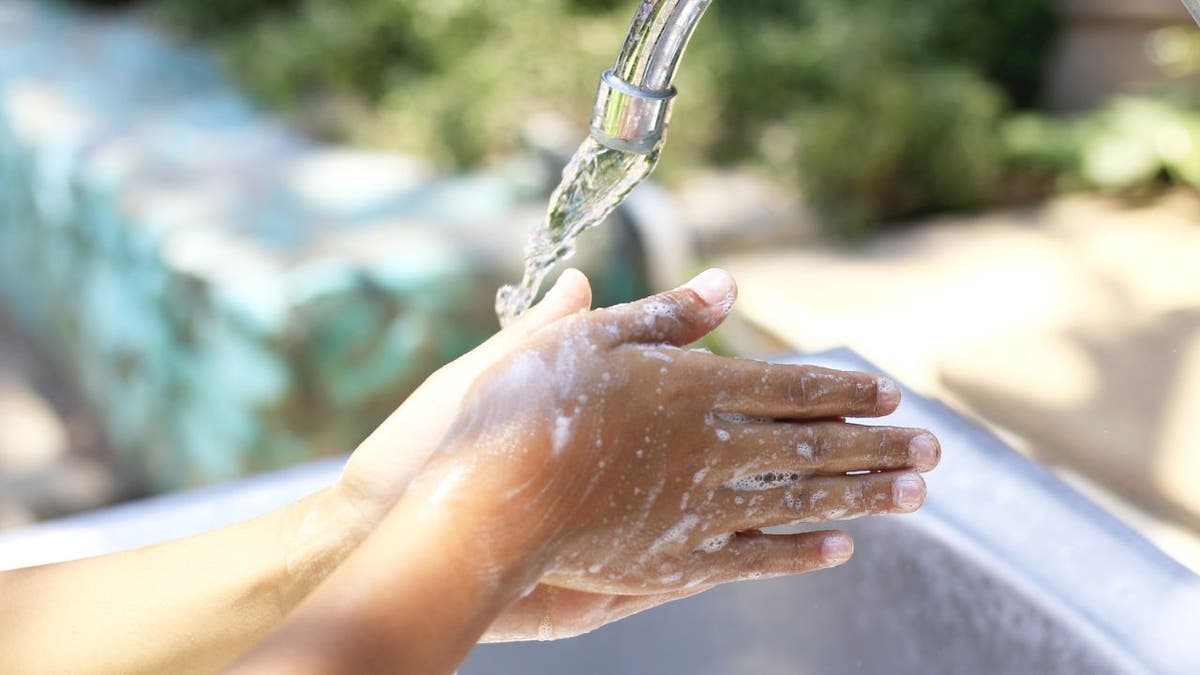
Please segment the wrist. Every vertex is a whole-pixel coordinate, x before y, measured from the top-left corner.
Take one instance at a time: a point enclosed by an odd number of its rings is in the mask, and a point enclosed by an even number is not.
[[[476,523],[439,507],[426,497],[409,492],[339,567],[294,611],[284,625],[243,659],[244,672],[265,672],[274,664],[285,664],[293,671],[298,663],[314,672],[359,672],[387,670],[399,672],[448,673],[458,666],[491,623],[522,592],[525,567],[500,556],[469,533],[479,531]],[[319,632],[312,631],[314,624],[327,627]]]
[[[287,607],[294,606],[326,578],[366,539],[378,521],[370,519],[360,508],[358,504],[338,483],[313,495],[295,506],[286,528],[283,543],[285,575],[279,594]]]
[[[494,595],[497,601],[506,605],[517,599],[525,590],[534,586],[544,574],[549,558],[547,542],[539,527],[523,514],[514,513],[509,500],[495,498],[482,486],[453,485],[454,477],[429,484],[415,483],[397,507],[407,511],[416,528],[431,539],[430,544],[444,553],[447,560],[460,560],[463,574],[482,580],[480,592]]]

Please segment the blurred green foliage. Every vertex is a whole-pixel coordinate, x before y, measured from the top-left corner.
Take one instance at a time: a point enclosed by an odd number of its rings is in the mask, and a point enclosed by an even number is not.
[[[1054,181],[1058,190],[1097,189],[1115,192],[1131,191],[1153,185],[1181,184],[1200,188],[1200,105],[1192,97],[1164,95],[1159,97],[1120,97],[1098,110],[1068,118],[1029,113],[1013,117],[1005,122],[1002,133],[1010,165],[1028,175],[1042,175]]]
[[[1036,103],[1041,69],[1055,27],[1048,0],[716,0],[693,42],[680,79],[681,98],[663,168],[667,174],[698,162],[760,161],[802,188],[838,233],[855,238],[882,220],[981,204],[995,198],[1006,169],[1001,129],[1011,109]],[[585,123],[598,74],[613,60],[635,8],[632,0],[209,0],[152,0],[169,24],[219,43],[235,71],[269,103],[300,110],[315,127],[353,141],[424,153],[452,166],[473,166],[511,150],[535,114],[548,110]]]

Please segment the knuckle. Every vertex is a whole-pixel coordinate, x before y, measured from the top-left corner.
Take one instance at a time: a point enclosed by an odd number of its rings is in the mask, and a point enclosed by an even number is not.
[[[827,430],[823,433],[819,433],[815,428],[809,433],[811,434],[810,445],[812,449],[813,460],[815,464],[822,464],[831,460],[835,452],[833,440],[831,431]]]
[[[761,571],[769,561],[770,557],[770,549],[762,539],[755,539],[747,542],[741,557],[744,571],[749,572]]]
[[[789,404],[802,407],[807,407],[811,405],[813,393],[813,371],[809,368],[803,368],[793,376],[787,378],[786,399]]]
[[[825,462],[828,457],[827,434],[820,432],[816,426],[806,425],[797,430],[793,440],[795,452],[805,466],[811,467]]]
[[[870,435],[874,437],[875,443],[875,458],[879,461],[885,462],[897,455],[900,448],[899,438],[894,431],[886,429],[876,429],[871,431]]]
[[[855,377],[851,382],[852,400],[859,409],[863,410],[874,411],[877,397],[877,386],[874,378],[868,379],[860,375]]]
[[[790,559],[797,562],[795,564],[809,564],[812,562],[813,552],[809,543],[804,537],[794,537],[791,542]]]

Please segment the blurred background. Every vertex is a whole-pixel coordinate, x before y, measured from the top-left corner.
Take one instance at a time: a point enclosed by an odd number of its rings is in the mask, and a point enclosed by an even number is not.
[[[0,0],[0,471],[0,529],[149,494],[209,483],[351,450],[424,376],[494,331],[494,288],[519,274],[521,247],[564,163],[585,132],[598,74],[613,61],[635,7],[632,0],[163,0],[61,3]],[[607,304],[675,285],[708,264],[728,267],[743,289],[736,315],[709,346],[737,356],[851,347],[916,390],[951,402],[1127,521],[1178,560],[1200,570],[1200,279],[1200,34],[1178,0],[858,0],[717,0],[699,29],[682,69],[671,136],[655,183],[642,186],[611,224],[586,236],[578,258]]]

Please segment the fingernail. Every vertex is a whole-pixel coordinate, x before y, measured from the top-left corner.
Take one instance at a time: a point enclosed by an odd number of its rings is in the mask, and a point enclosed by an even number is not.
[[[834,564],[843,562],[847,560],[852,556],[854,548],[852,540],[846,535],[838,533],[830,535],[825,538],[822,544],[822,555],[825,561]]]
[[[901,393],[897,383],[889,378],[880,377],[877,382],[877,391],[876,412],[885,412],[893,410],[899,404]]]
[[[908,474],[898,477],[893,483],[893,499],[897,508],[906,511],[913,511],[921,505],[924,495],[924,484],[921,478],[914,474]]]
[[[927,433],[923,433],[911,439],[908,447],[910,462],[917,470],[926,471],[932,470],[938,462],[939,446],[935,437]]]
[[[735,287],[732,279],[728,273],[722,270],[714,268],[702,273],[684,285],[698,294],[705,303],[711,306],[731,305],[735,291]]]

